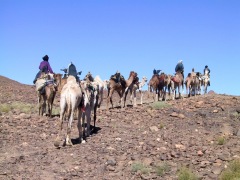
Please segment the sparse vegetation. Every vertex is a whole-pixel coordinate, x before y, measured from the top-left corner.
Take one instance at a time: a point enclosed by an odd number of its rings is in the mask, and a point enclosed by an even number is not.
[[[163,129],[164,128],[164,124],[162,123],[160,123],[159,126],[160,129]]]
[[[171,106],[165,102],[161,101],[157,102],[153,102],[151,106],[153,109],[161,109],[166,108]]]
[[[132,171],[135,172],[139,171],[143,174],[146,174],[150,172],[150,168],[146,167],[144,164],[140,163],[136,163],[132,164]]]
[[[218,137],[217,140],[217,144],[219,145],[223,145],[224,144],[226,140],[225,137]]]
[[[222,173],[220,177],[221,180],[239,180],[240,178],[240,159],[236,160],[235,160],[230,163],[227,169],[225,169]]]
[[[236,119],[240,118],[240,113],[236,112],[235,112],[231,114],[233,115],[232,116]]]
[[[59,115],[60,113],[60,107],[57,107],[53,106],[52,111],[52,115]]]
[[[31,104],[24,103],[20,102],[14,102],[12,103],[5,103],[0,105],[0,112],[8,113],[10,111],[15,110],[19,110],[21,112],[26,113],[30,113],[37,112],[37,107],[35,105]]]
[[[166,172],[170,171],[170,167],[167,163],[163,163],[165,164],[159,165],[156,167],[156,172],[158,176],[163,176]]]
[[[178,173],[178,179],[181,180],[198,180],[198,177],[189,169],[185,167],[184,167],[180,169]]]
[[[0,112],[8,113],[11,109],[9,104],[1,104],[0,107]]]

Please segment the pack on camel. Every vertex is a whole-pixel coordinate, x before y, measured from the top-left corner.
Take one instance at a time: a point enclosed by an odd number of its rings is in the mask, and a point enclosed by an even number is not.
[[[201,94],[201,76],[200,72],[196,72],[195,74],[194,70],[194,68],[191,73],[189,73],[185,81],[186,91],[187,96],[190,97],[192,95],[196,96],[197,95]]]
[[[120,75],[120,73],[116,73],[116,77],[111,76],[109,81],[108,92],[107,103],[107,107],[106,107],[109,111],[109,103],[110,101],[113,109],[113,105],[112,96],[115,91],[119,94],[120,100],[120,104],[122,109],[122,103],[123,96],[125,92],[126,88],[127,88],[132,85],[132,83],[136,76],[136,73],[133,71],[131,71],[129,76],[128,80],[125,80],[123,76]],[[124,105],[123,107],[125,107],[125,103],[126,97],[124,100]]]
[[[79,83],[80,79],[78,75],[81,75],[82,71],[78,72],[77,71],[76,66],[71,62],[68,66],[68,68],[60,69],[60,70],[64,72],[63,76],[62,74],[58,75],[61,77],[60,85],[59,83],[59,89],[58,87],[60,94],[61,92],[61,91],[63,87],[67,82],[68,75],[69,77],[70,75],[74,76],[77,80]]]
[[[159,100],[162,95],[163,99],[165,99],[165,95],[163,94],[165,94],[163,90],[165,82],[165,77],[167,76],[163,73],[159,74],[161,75],[155,74],[153,75],[148,84],[148,93],[154,92],[153,93],[153,100],[155,101],[159,101]]]
[[[140,104],[143,104],[143,93],[142,89],[144,85],[145,85],[147,81],[147,77],[143,76],[141,82],[137,82],[137,85],[135,82],[131,90],[130,91],[130,100],[132,103],[132,96],[134,96],[133,106],[137,106],[136,99],[136,91],[139,90],[140,96]]]
[[[38,99],[38,103],[39,115],[42,116],[46,112],[46,108],[49,117],[52,117],[52,112],[53,104],[58,88],[60,82],[59,81],[58,74],[45,74],[43,71],[40,76],[37,80],[35,84],[36,86],[37,95]]]
[[[176,92],[178,89],[179,98],[182,98],[183,86],[183,77],[180,71],[177,71],[175,75],[173,76],[171,80],[173,81],[171,82],[173,82],[171,86],[172,92],[172,99],[175,100],[176,98]]]
[[[92,75],[90,72],[85,76],[84,80],[86,80],[90,82],[94,82],[94,84],[98,85],[99,89],[99,94],[98,92],[99,96],[98,107],[99,109],[101,105],[103,100],[103,93],[104,89],[106,89],[107,84],[103,81],[101,79],[99,75],[95,76],[95,77],[94,79]]]
[[[72,146],[71,135],[72,123],[74,119],[74,111],[77,111],[78,113],[77,117],[78,119],[79,140],[81,142],[83,139],[83,135],[81,118],[82,112],[81,108],[82,108],[81,103],[83,99],[83,94],[78,82],[77,82],[75,77],[70,75],[67,79],[67,83],[63,86],[61,93],[60,100],[60,114],[59,131],[56,139],[54,143],[55,146],[58,147],[60,146],[60,137],[59,137],[63,128],[63,121],[64,117],[66,117],[68,121],[67,130],[67,134],[65,140],[64,145],[68,145]]]

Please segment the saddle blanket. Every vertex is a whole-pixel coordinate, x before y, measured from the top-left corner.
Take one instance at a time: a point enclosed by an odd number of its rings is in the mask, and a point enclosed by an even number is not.
[[[35,84],[36,86],[36,91],[38,91],[42,89],[44,87],[46,83],[46,79],[38,79]]]
[[[171,80],[176,83],[179,83],[180,82],[178,78],[174,77],[173,76]]]

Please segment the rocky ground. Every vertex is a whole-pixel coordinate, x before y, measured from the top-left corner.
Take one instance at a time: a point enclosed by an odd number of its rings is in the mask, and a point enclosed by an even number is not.
[[[58,130],[58,114],[52,118],[38,116],[36,111],[26,113],[19,109],[12,109],[9,113],[0,112],[0,179],[42,179],[46,180],[77,179],[110,179],[124,180],[133,179],[178,179],[178,171],[185,166],[201,179],[218,179],[221,173],[231,160],[240,158],[240,96],[220,95],[214,93],[194,97],[167,101],[162,108],[156,108],[149,97],[144,96],[144,104],[133,107],[129,105],[124,110],[116,107],[109,111],[105,111],[106,98],[103,107],[99,109],[97,116],[97,132],[88,137],[85,144],[77,144],[78,133],[76,119],[73,124],[72,140],[74,144],[72,147],[63,147],[56,149],[53,144]],[[37,106],[36,94],[34,86],[24,85],[0,75],[0,104],[10,104],[17,101]],[[59,97],[57,96],[54,107],[58,107]],[[65,121],[63,136],[66,131],[66,123]],[[113,101],[117,101],[116,95]]]

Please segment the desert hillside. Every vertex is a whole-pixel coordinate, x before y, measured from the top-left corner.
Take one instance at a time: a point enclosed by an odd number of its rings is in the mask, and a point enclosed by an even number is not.
[[[97,111],[97,131],[87,138],[86,143],[77,144],[78,133],[76,119],[73,124],[72,141],[74,145],[70,147],[55,148],[53,144],[58,131],[59,109],[59,95],[55,98],[54,107],[54,118],[37,116],[37,97],[34,86],[22,84],[0,75],[0,179],[41,179],[46,180],[77,179],[116,180],[141,179],[180,179],[181,174],[190,171],[192,176],[207,180],[212,179],[220,179],[224,171],[232,161],[240,158],[240,97],[228,95],[210,94],[187,98],[155,103],[144,92],[144,104],[133,108],[127,100],[128,107],[122,109],[117,107],[118,98],[116,92],[114,96],[115,107],[107,112],[105,108],[106,102],[106,93],[105,91],[103,106]],[[64,128],[62,132],[62,140],[65,136],[67,122],[64,122]]]

